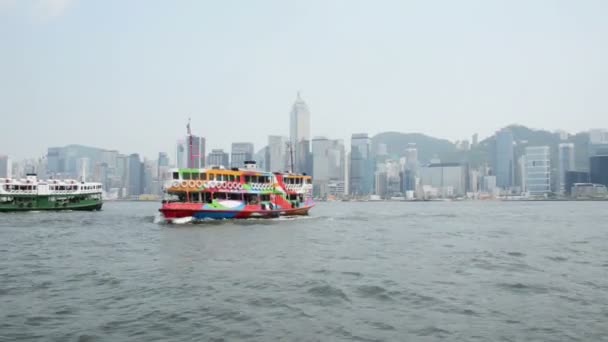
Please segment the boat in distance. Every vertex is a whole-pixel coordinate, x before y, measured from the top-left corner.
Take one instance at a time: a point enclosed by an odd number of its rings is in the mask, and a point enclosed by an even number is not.
[[[312,195],[312,180],[311,175],[263,171],[256,169],[254,161],[247,161],[244,168],[238,168],[226,169],[222,167],[216,167],[197,169],[171,169],[163,187],[165,197],[159,210],[167,222],[178,222],[182,219],[190,218],[194,221],[217,219],[275,218],[282,216],[308,215],[309,210],[314,206]]]
[[[103,202],[102,199],[102,183],[82,182],[67,179],[63,180],[54,179],[46,180],[39,180],[35,174],[28,174],[25,179],[0,178],[0,212],[37,211],[85,210],[101,210]]]

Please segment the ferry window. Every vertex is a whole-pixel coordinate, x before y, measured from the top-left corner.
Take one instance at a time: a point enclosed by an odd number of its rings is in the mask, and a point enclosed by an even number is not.
[[[258,202],[258,198],[257,194],[245,194],[245,200],[247,203],[248,204],[257,204]]]
[[[306,179],[306,184],[312,184],[312,182],[311,178],[307,178],[309,179]]]
[[[179,173],[177,172],[173,172],[173,174],[172,178],[175,179],[179,179]]]
[[[200,176],[200,180],[206,180],[206,173],[201,173]]]
[[[199,174],[197,173],[192,173],[192,180],[199,180]]]
[[[217,192],[215,193],[214,194],[214,199],[223,200],[227,198],[227,194],[223,192]]]
[[[238,200],[238,201],[242,200],[242,195],[239,193],[229,193],[228,195],[228,199],[231,200]]]
[[[241,181],[240,175],[237,175],[236,177],[236,181],[239,182]]]
[[[187,172],[184,172],[182,175],[184,180],[190,180],[191,178],[191,174]]]
[[[246,183],[250,183],[251,181],[251,176],[247,175],[245,175],[245,181]]]
[[[234,175],[230,175],[229,177],[229,181],[232,182],[236,181],[235,180],[235,176]]]
[[[203,192],[202,194],[201,192],[202,200],[205,203],[211,203],[211,197],[210,195],[212,194],[205,192]]]
[[[270,201],[270,195],[268,194],[264,194],[260,196],[262,202],[263,201]]]

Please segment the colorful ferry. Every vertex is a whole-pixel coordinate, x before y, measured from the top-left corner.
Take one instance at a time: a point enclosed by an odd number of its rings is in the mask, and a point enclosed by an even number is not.
[[[170,170],[168,179],[163,186],[165,197],[159,210],[167,222],[174,222],[180,219],[186,219],[190,218],[195,221],[213,219],[273,218],[281,216],[307,215],[309,211],[314,205],[312,197],[312,177],[302,174],[270,172],[258,170],[254,161],[247,161],[244,168],[238,168],[226,169],[222,167],[215,167],[200,169],[174,169]]]
[[[102,207],[102,183],[97,183],[81,182],[74,180],[39,180],[35,174],[28,174],[25,179],[0,178],[0,212],[23,211],[58,210],[100,210]]]

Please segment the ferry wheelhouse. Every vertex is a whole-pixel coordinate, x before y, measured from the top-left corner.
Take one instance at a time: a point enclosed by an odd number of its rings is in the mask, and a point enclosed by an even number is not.
[[[39,180],[35,174],[28,174],[25,179],[0,178],[0,212],[14,211],[53,210],[100,210],[102,206],[102,183],[81,182],[74,180]]]
[[[312,177],[301,174],[264,172],[255,168],[255,162],[250,161],[245,163],[245,168],[226,169],[222,167],[213,167],[205,169],[174,169],[170,170],[168,179],[163,186],[165,197],[159,210],[168,222],[172,222],[177,219],[190,218],[194,220],[217,219],[272,218],[281,216],[306,215],[314,205],[312,197]]]

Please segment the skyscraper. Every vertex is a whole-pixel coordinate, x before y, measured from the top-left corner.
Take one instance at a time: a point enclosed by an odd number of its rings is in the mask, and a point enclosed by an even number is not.
[[[175,158],[176,162],[176,167],[179,168],[186,168],[187,164],[187,154],[186,141],[182,139],[183,140],[178,140],[176,146],[176,154]]]
[[[287,137],[272,135],[268,137],[268,146],[266,160],[266,170],[272,172],[284,171],[289,169],[288,165],[287,154]]]
[[[372,190],[374,165],[371,156],[371,141],[367,133],[359,133],[351,135],[351,148],[349,180],[349,193],[355,196],[371,194]]]
[[[299,91],[297,97],[290,114],[290,140],[294,163],[295,170],[291,170],[298,173],[309,172],[310,164],[311,164],[309,160],[310,156],[310,114],[307,104],[301,99]]]
[[[138,196],[143,193],[144,173],[144,168],[139,155],[135,153],[136,154],[131,154],[128,158],[128,192],[129,196]]]
[[[597,184],[601,184],[608,187],[608,155],[602,155],[600,156],[592,156],[590,159],[590,179],[591,183]]]
[[[230,161],[231,167],[239,168],[244,167],[244,162],[253,159],[254,151],[254,147],[253,143],[245,142],[239,142],[235,143],[232,143],[231,150],[231,156]]]
[[[506,189],[512,188],[514,181],[514,151],[513,144],[514,140],[512,132],[508,129],[502,129],[496,133],[495,169],[496,180],[497,186]]]
[[[193,135],[191,137],[187,137],[186,144],[186,158],[187,162],[186,164],[188,168],[203,168],[205,165],[205,138]]]
[[[315,137],[312,141],[313,169],[313,192],[314,196],[321,197],[327,196],[328,191],[330,163],[329,156],[331,145],[331,141],[325,137]]]
[[[229,154],[223,151],[225,150],[222,149],[212,149],[212,150],[208,157],[208,164],[211,166],[218,166],[229,167]]]
[[[170,165],[168,154],[164,152],[159,152],[157,163],[157,177],[160,182],[164,181],[167,173],[169,169]]]
[[[525,183],[527,192],[532,196],[543,196],[548,195],[551,191],[550,153],[550,150],[548,146],[533,146],[525,148],[525,158],[526,172]]]
[[[8,156],[4,155],[3,155],[1,156],[0,157],[0,178],[11,178],[12,176],[12,165],[11,160]]]
[[[573,143],[560,143],[558,147],[558,155],[559,163],[558,167],[559,187],[559,191],[562,195],[566,193],[566,187],[565,176],[568,171],[573,171],[575,167],[575,158],[574,153],[575,149]]]

